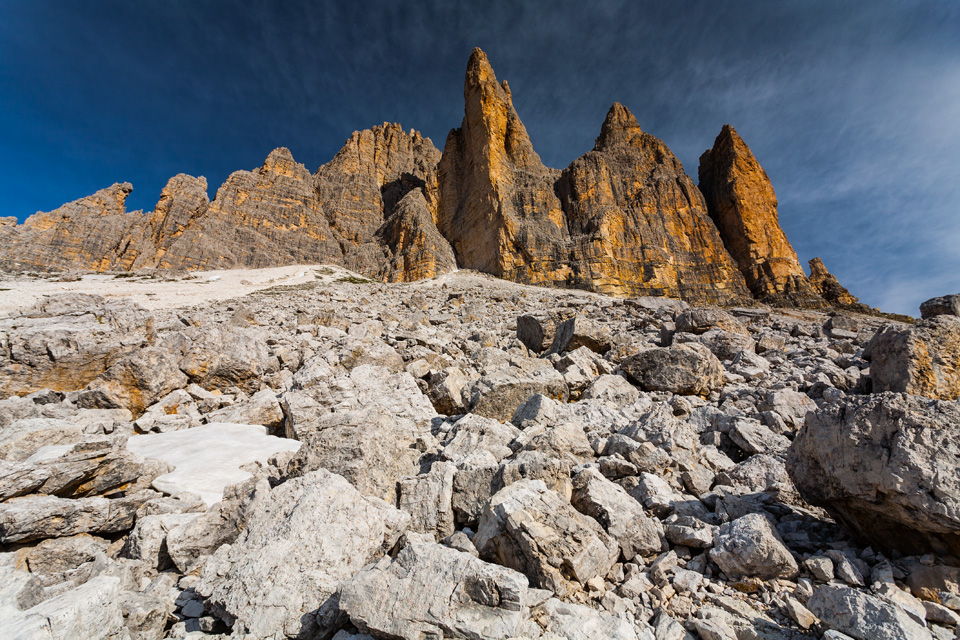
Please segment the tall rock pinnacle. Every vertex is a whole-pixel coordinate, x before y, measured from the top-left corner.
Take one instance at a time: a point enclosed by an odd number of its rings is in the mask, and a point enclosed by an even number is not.
[[[635,118],[626,107],[616,102],[609,111],[593,150],[574,161],[564,172],[556,188],[563,202],[570,235],[573,276],[570,284],[614,295],[662,295],[713,303],[725,303],[748,295],[743,279],[724,247],[717,230],[709,219],[703,198],[676,158],[662,141],[642,131]]]
[[[753,295],[760,299],[772,300],[785,296],[796,298],[816,298],[816,292],[807,283],[805,274],[796,254],[779,224],[777,209],[777,199],[769,178],[747,145],[730,125],[724,125],[712,148],[701,155],[699,169],[699,185],[708,205],[709,211],[729,252],[736,261]],[[807,305],[816,300],[803,300]]]
[[[438,169],[440,192],[437,226],[455,250],[459,266],[476,269],[509,279],[531,283],[552,282],[563,279],[562,267],[556,264],[557,254],[565,234],[563,213],[553,188],[558,172],[543,166],[515,109],[506,84],[499,84],[485,53],[475,48],[468,63],[464,88],[465,114],[461,127],[449,133]]]

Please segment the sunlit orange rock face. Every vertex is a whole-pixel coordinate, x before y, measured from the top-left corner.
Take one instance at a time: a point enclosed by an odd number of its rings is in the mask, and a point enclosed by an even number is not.
[[[438,227],[453,247],[460,267],[480,270],[507,279],[530,283],[552,283],[565,281],[570,272],[564,261],[565,221],[560,202],[553,189],[560,172],[544,166],[514,108],[508,85],[498,83],[486,55],[476,48],[468,63],[464,90],[465,114],[462,125],[449,133],[439,167],[440,197],[438,215]]]
[[[706,303],[724,303],[748,296],[743,278],[725,249],[718,233],[708,216],[703,198],[676,158],[661,140],[642,131],[633,115],[618,102],[609,111],[593,150],[576,160],[563,172],[557,187],[566,217],[574,285],[614,295],[662,295]]]
[[[740,269],[753,296],[761,300],[776,301],[786,298],[816,306],[823,303],[810,285],[795,252],[779,224],[776,196],[770,180],[747,145],[730,125],[724,125],[712,148],[701,155],[699,169],[699,186],[707,201],[710,215],[716,224],[725,245]]]
[[[779,305],[861,307],[817,259],[808,279],[778,222],[776,197],[768,178],[745,143],[728,125],[701,159],[699,190],[665,143],[641,129],[633,115],[619,102],[609,110],[593,149],[561,171],[544,166],[516,110],[507,83],[498,81],[486,55],[476,48],[468,61],[464,88],[465,110],[461,126],[449,133],[442,155],[429,139],[390,123],[353,133],[333,159],[312,173],[285,148],[274,149],[260,168],[232,173],[210,201],[206,179],[180,174],[170,179],[152,213],[126,212],[124,201],[133,188],[124,182],[15,225],[15,219],[0,219],[0,268],[7,270],[70,269],[101,270],[255,268],[293,264],[335,263],[381,281],[404,282],[433,277],[463,267],[524,283],[580,288],[616,296],[663,295],[703,304],[733,304],[753,298]]]

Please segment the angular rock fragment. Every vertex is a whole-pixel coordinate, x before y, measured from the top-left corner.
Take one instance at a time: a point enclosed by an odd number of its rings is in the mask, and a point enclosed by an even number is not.
[[[505,639],[515,637],[527,614],[528,579],[517,571],[484,562],[474,556],[436,544],[407,544],[394,559],[387,557],[361,571],[341,587],[339,607],[361,631],[384,637],[418,640],[424,637]]]
[[[945,400],[960,400],[960,317],[949,315],[938,315],[912,326],[889,325],[875,335],[865,349],[864,358],[870,361],[870,371],[874,392],[893,391]]]
[[[742,577],[757,577],[764,580],[776,578],[790,578],[798,574],[798,567],[792,555],[783,542],[781,537],[765,515],[757,514],[749,514],[720,527],[715,540],[710,556],[728,576],[735,578]]]
[[[321,470],[288,481],[273,490],[252,514],[243,532],[234,544],[220,547],[206,563],[197,591],[207,599],[207,607],[232,625],[234,632],[269,638],[279,633],[293,637],[310,635],[326,629],[331,621],[324,617],[335,614],[335,606],[328,602],[342,582],[352,577],[367,563],[391,548],[410,522],[409,516],[379,500],[362,496],[343,477]],[[269,583],[262,579],[271,576]]]
[[[160,495],[148,490],[127,497],[108,499],[100,497],[72,499],[65,499],[52,496],[30,496],[12,499],[0,504],[0,543],[26,542],[54,537],[70,536],[82,533],[108,534],[126,531],[133,527],[137,509],[145,502]]]
[[[627,561],[631,560],[637,555],[646,556],[661,552],[664,540],[663,529],[657,520],[646,515],[640,503],[619,486],[603,477],[595,468],[588,467],[579,471],[573,478],[572,505],[581,512],[594,518],[619,543],[622,557]]]
[[[960,316],[960,294],[950,295],[932,298],[920,304],[921,318],[925,320],[940,315],[945,315]]]
[[[170,352],[158,347],[146,347],[117,361],[90,383],[88,388],[102,391],[117,398],[122,406],[130,411],[134,416],[139,417],[147,407],[174,390],[184,387],[188,381],[187,377],[178,367],[175,359]]]
[[[619,556],[619,545],[606,534],[595,520],[579,513],[556,493],[548,489],[542,480],[522,480],[508,486],[493,496],[481,519],[474,543],[483,558],[522,572],[538,587],[549,589],[560,595],[569,595],[594,576],[604,576]]]
[[[833,585],[826,585],[818,588],[807,602],[807,607],[829,627],[847,634],[857,640],[875,640],[879,638],[896,638],[906,640],[932,640],[933,636],[926,628],[897,606],[856,589]]]

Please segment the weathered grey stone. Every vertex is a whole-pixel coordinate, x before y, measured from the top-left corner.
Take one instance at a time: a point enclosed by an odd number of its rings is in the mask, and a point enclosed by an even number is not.
[[[221,547],[207,561],[197,591],[207,599],[207,607],[232,625],[234,633],[246,633],[257,637],[308,636],[330,623],[314,616],[319,608],[321,617],[330,612],[328,601],[343,581],[351,577],[365,564],[393,546],[411,519],[408,515],[376,499],[363,496],[343,478],[323,469],[288,481],[273,490],[254,510],[243,532],[234,544]],[[264,582],[263,576],[271,576],[270,582]],[[307,565],[316,569],[303,571]]]
[[[569,396],[569,390],[563,376],[546,361],[528,358],[512,360],[510,366],[491,371],[473,383],[470,389],[470,411],[479,415],[503,421],[510,421],[519,406],[535,394],[541,394],[560,401],[566,401]]]
[[[121,406],[129,410],[135,417],[139,417],[147,407],[174,390],[184,387],[188,382],[187,376],[179,369],[175,357],[168,351],[159,347],[145,347],[120,359],[89,383],[88,388],[104,392],[118,399]]]
[[[610,350],[612,343],[612,337],[608,328],[602,326],[582,316],[576,316],[563,321],[558,327],[548,352],[558,354],[576,350],[582,346],[598,354],[603,354]]]
[[[494,495],[482,516],[474,542],[482,558],[521,571],[538,587],[549,589],[560,595],[568,595],[594,576],[604,576],[619,556],[619,545],[606,534],[595,520],[579,513],[556,493],[548,489],[542,480],[523,480],[511,484]]]
[[[588,467],[578,471],[573,479],[572,505],[578,510],[596,520],[620,544],[621,554],[625,561],[631,560],[637,555],[645,556],[658,553],[662,550],[664,539],[663,529],[659,521],[647,515],[639,502],[628,494],[624,489],[605,478],[594,467]]]
[[[865,539],[882,548],[895,548],[905,552],[933,550],[942,553],[960,552],[960,475],[957,461],[960,457],[960,406],[954,402],[940,402],[903,394],[884,393],[865,397],[851,397],[808,415],[806,426],[799,433],[790,450],[787,466],[791,478],[806,500],[827,509],[841,522]]]
[[[864,358],[870,361],[870,372],[874,392],[901,392],[945,400],[955,400],[960,398],[960,317],[952,315],[938,315],[912,326],[892,325],[886,327],[875,335],[865,349]]]
[[[606,401],[618,406],[626,406],[635,403],[640,395],[639,391],[621,375],[604,374],[595,379],[582,393],[581,398],[585,400],[593,399]]]
[[[437,544],[412,543],[405,546],[395,558],[386,557],[361,571],[341,587],[339,607],[359,630],[378,636],[416,640],[428,637],[505,639],[515,637],[527,613],[527,578],[516,571],[486,563],[475,557]]]
[[[510,455],[512,451],[509,445],[520,435],[521,431],[511,424],[472,414],[467,414],[455,423],[451,428],[441,454],[444,459],[455,462],[468,458],[478,451],[485,451],[490,453],[497,462]]]
[[[284,416],[278,400],[276,392],[270,389],[264,389],[254,394],[247,400],[239,402],[207,414],[207,422],[216,422],[261,425],[273,430],[282,424]]]
[[[829,627],[847,634],[858,640],[875,640],[879,638],[888,638],[900,640],[932,640],[933,636],[924,626],[913,619],[897,606],[855,589],[840,586],[826,585],[818,588],[807,602],[807,607]]]
[[[729,577],[757,577],[761,579],[790,578],[796,575],[798,571],[796,562],[780,536],[766,516],[759,514],[749,514],[721,526],[717,534],[713,548],[710,553],[711,558]]]
[[[417,532],[435,535],[437,540],[444,539],[454,533],[455,525],[453,507],[454,478],[456,473],[456,466],[450,463],[437,461],[433,464],[427,473],[412,477],[405,478],[400,481],[399,507],[411,515],[410,529]]]
[[[653,640],[652,630],[647,627],[642,635],[638,634],[634,626],[623,618],[585,606],[564,602],[556,598],[551,598],[532,611],[532,617],[544,631],[543,638],[549,640],[592,640],[602,638],[606,640]]]
[[[921,319],[927,319],[939,315],[947,315],[960,316],[960,294],[956,294],[932,298],[920,304]]]
[[[133,527],[137,507],[160,494],[149,490],[127,497],[112,499],[96,497],[71,500],[48,496],[32,496],[12,499],[0,505],[0,543],[22,542],[87,533],[105,534],[126,531]]]
[[[689,343],[668,347],[651,349],[629,357],[622,362],[621,366],[628,377],[645,391],[666,391],[686,395],[706,395],[722,387],[724,370],[720,362],[705,346],[695,343]]]
[[[129,637],[120,606],[121,580],[115,577],[99,576],[78,587],[65,592],[0,621],[9,634],[4,636],[10,640],[80,640],[90,638],[97,638],[105,640],[123,640]]]
[[[153,316],[137,304],[125,299],[107,299],[95,295],[72,293],[48,297],[32,307],[0,319],[0,332],[6,345],[0,352],[0,398],[12,394],[24,394],[46,388],[61,391],[80,389],[121,358],[148,344],[153,335]]]

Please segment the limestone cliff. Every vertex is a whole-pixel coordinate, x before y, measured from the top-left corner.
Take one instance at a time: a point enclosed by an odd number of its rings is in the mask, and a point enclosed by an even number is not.
[[[487,57],[480,49],[474,49],[468,64],[464,89],[465,113],[461,127],[449,133],[439,167],[439,188],[438,227],[453,247],[459,266],[479,270],[507,279],[528,283],[546,283],[565,282],[570,270],[559,260],[563,255],[563,242],[567,234],[560,202],[553,190],[559,172],[543,166],[515,109],[507,83],[498,83]]]
[[[206,211],[210,203],[207,193],[207,180],[203,177],[195,177],[184,174],[180,174],[170,179],[162,191],[160,199],[151,214],[136,225],[112,268],[122,270],[157,267],[171,246],[183,233],[192,224]]]
[[[332,160],[319,168],[315,176],[315,187],[327,220],[340,239],[344,266],[359,272],[391,281],[405,281],[434,276],[455,268],[450,247],[435,227],[438,193],[437,166],[441,155],[430,139],[413,130],[408,133],[398,124],[385,124],[354,133]],[[414,190],[422,195],[413,198],[399,215],[394,215],[399,203]],[[406,261],[393,261],[399,246],[403,244]],[[400,244],[382,243],[385,236]],[[408,265],[412,271],[396,271]],[[415,245],[417,258],[410,253]]]
[[[94,270],[254,268],[294,264],[333,263],[383,281],[413,281],[467,267],[523,283],[580,288],[619,296],[664,295],[702,304],[734,304],[750,297],[782,305],[863,307],[816,260],[808,279],[778,222],[776,197],[769,179],[745,143],[728,125],[700,161],[700,192],[666,144],[643,130],[625,106],[613,104],[593,148],[562,171],[545,167],[515,109],[507,82],[498,82],[487,56],[476,48],[468,61],[464,86],[464,115],[460,128],[450,131],[442,154],[429,139],[390,123],[353,133],[335,157],[312,174],[285,147],[272,151],[259,169],[231,173],[210,202],[205,178],[180,174],[170,179],[152,213],[126,212],[125,199],[133,188],[124,182],[15,225],[15,219],[0,218],[0,270],[84,269]]]
[[[808,281],[813,289],[828,305],[838,307],[861,311],[870,311],[869,307],[863,304],[844,287],[839,282],[835,276],[828,271],[820,258],[816,257],[808,262],[811,271]]]
[[[717,230],[711,222],[703,198],[676,158],[662,141],[642,131],[633,115],[618,102],[609,111],[593,150],[577,159],[563,172],[557,187],[567,219],[573,285],[615,295],[662,295],[707,303],[724,303],[748,296],[743,279],[724,247]]]
[[[339,262],[342,254],[339,245],[324,216],[313,183],[313,177],[303,165],[296,162],[287,148],[279,148],[270,153],[263,165],[255,171],[237,171],[230,175],[208,207],[180,232],[152,265],[161,268],[205,269],[239,267],[256,268],[288,264],[326,262]]]
[[[768,177],[745,142],[730,125],[724,125],[712,148],[701,155],[699,169],[699,187],[706,200],[710,215],[716,224],[725,245],[740,269],[752,294],[758,299],[770,301],[789,301],[806,306],[817,306],[823,303],[809,283],[795,252],[779,224],[776,195]]]
[[[134,188],[128,183],[117,183],[94,194],[66,204],[50,212],[39,212],[29,217],[20,226],[0,225],[0,268],[8,270],[110,269],[130,232],[143,218],[142,212],[126,212],[125,201]]]

